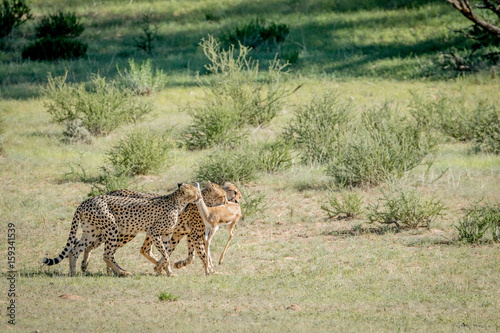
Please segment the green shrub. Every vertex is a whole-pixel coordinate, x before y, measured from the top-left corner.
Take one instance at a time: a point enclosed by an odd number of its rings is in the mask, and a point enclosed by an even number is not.
[[[190,149],[199,149],[217,146],[218,145],[232,145],[237,144],[246,136],[245,132],[241,131],[239,124],[239,116],[230,105],[226,106],[219,103],[210,103],[201,107],[194,109],[191,113],[193,120],[192,124],[187,127],[183,133],[183,140],[186,146]]]
[[[241,189],[242,193],[243,201],[244,202],[240,203],[242,211],[242,219],[247,220],[252,217],[258,216],[264,214],[267,209],[268,209],[267,198],[266,194],[262,193],[263,194],[256,194],[246,190]]]
[[[46,60],[69,59],[78,58],[86,55],[88,45],[75,39],[84,31],[84,27],[79,21],[75,14],[76,13],[59,11],[55,14],[42,17],[41,22],[35,27],[36,34],[39,39],[25,47],[22,53],[22,57],[26,59],[37,60]]]
[[[259,170],[270,172],[274,172],[286,170],[290,168],[293,164],[293,160],[292,145],[281,140],[273,142],[265,142],[262,146],[258,148],[257,162]]]
[[[107,134],[121,125],[126,123],[133,122],[141,119],[146,115],[152,112],[152,104],[139,98],[129,91],[122,91],[114,85],[106,82],[105,78],[95,75],[92,80],[92,87],[88,92],[83,84],[66,84],[67,72],[65,76],[53,78],[49,73],[48,84],[43,90],[43,94],[46,100],[44,105],[51,116],[54,122],[63,123],[77,119],[81,120],[84,127],[94,135]]]
[[[43,38],[31,43],[23,49],[22,56],[24,59],[37,60],[46,60],[51,61],[59,59],[70,59],[79,58],[86,55],[87,49],[87,45],[77,40],[62,37],[58,37],[54,39],[50,38]]]
[[[209,180],[216,183],[223,183],[227,181],[235,183],[244,183],[255,179],[259,170],[258,169],[256,152],[247,146],[237,150],[230,150],[225,147],[218,147],[198,163],[198,167],[195,173],[195,178],[198,181],[207,181]]]
[[[162,90],[165,86],[167,81],[167,77],[162,70],[157,69],[153,74],[153,70],[150,59],[143,62],[138,66],[133,59],[129,59],[129,68],[122,71],[118,70],[119,77],[118,82],[119,87],[131,90],[139,95],[148,95]]]
[[[266,23],[264,19],[256,18],[247,23],[240,24],[232,31],[224,33],[221,38],[222,42],[228,45],[240,45],[252,48],[266,47],[269,49],[279,49],[280,45],[285,42],[290,30],[287,24]]]
[[[473,129],[474,136],[473,140],[476,150],[497,154],[500,154],[500,109],[495,106],[484,103],[477,107],[473,115],[471,122]]]
[[[0,39],[9,36],[12,31],[17,27],[21,25],[33,17],[30,12],[31,11],[29,5],[23,0],[3,0],[0,6]]]
[[[330,92],[319,98],[314,98],[310,103],[298,107],[294,112],[295,117],[285,129],[284,134],[284,140],[291,142],[302,151],[303,162],[315,162],[324,163],[328,162],[331,158],[340,135],[345,129],[348,122],[353,116],[353,105],[349,102],[344,102],[340,100],[339,93],[335,92]]]
[[[142,14],[142,21],[140,25],[141,30],[142,34],[138,36],[135,40],[136,46],[139,50],[145,51],[148,55],[152,55],[154,47],[154,42],[158,39],[158,34],[159,24],[151,24],[154,18],[152,12]]]
[[[425,156],[431,152],[437,141],[427,133],[422,131],[421,127],[409,121],[398,113],[386,103],[380,107],[375,107],[365,110],[361,115],[360,121],[351,122],[349,130],[342,132],[333,148],[329,153],[331,157],[327,170],[327,174],[332,177],[335,183],[342,185],[358,186],[363,185],[376,185],[389,176],[402,176],[405,172],[414,168],[422,163]]]
[[[81,142],[89,144],[92,143],[92,137],[90,133],[83,125],[82,121],[79,118],[74,120],[68,121],[66,123],[66,129],[63,133],[63,137],[62,142],[68,144]]]
[[[114,170],[122,170],[129,175],[142,175],[158,171],[162,168],[171,163],[168,158],[173,147],[173,143],[169,138],[168,133],[161,135],[145,129],[141,129],[135,131],[119,142],[107,152],[107,158],[109,163],[113,166]]]
[[[327,213],[329,218],[337,217],[350,219],[360,215],[363,211],[362,205],[363,206],[364,199],[358,192],[340,191],[340,200],[336,195],[330,194],[328,203],[321,206],[322,209]]]
[[[465,214],[454,227],[456,228],[459,234],[457,239],[460,241],[464,241],[470,243],[478,243],[489,229],[491,230],[493,239],[500,243],[500,236],[499,232],[500,222],[500,205],[490,205],[482,206],[478,204],[467,210]]]
[[[116,190],[121,189],[129,188],[132,181],[132,179],[129,175],[125,170],[116,170],[102,167],[102,173],[95,179],[91,179],[91,190],[88,194],[89,198],[90,197],[98,195],[102,195]]]
[[[37,38],[45,38],[54,39],[60,37],[71,38],[75,38],[80,36],[85,29],[83,25],[79,21],[75,13],[71,12],[66,12],[60,11],[54,14],[44,16],[35,28]]]
[[[172,301],[176,301],[181,297],[172,294],[168,292],[164,291],[157,295],[159,300],[163,302],[163,301],[167,301],[172,302]]]
[[[371,223],[378,222],[384,224],[394,224],[399,228],[406,228],[413,229],[421,227],[428,227],[442,214],[444,207],[440,200],[433,196],[425,196],[415,188],[411,187],[403,181],[389,181],[387,188],[382,190],[382,197],[372,204],[368,205],[368,217]]]
[[[225,50],[221,49],[220,43],[210,36],[207,40],[203,39],[200,44],[206,57],[211,62],[204,67],[212,74],[213,82],[203,81],[198,77],[199,84],[205,88],[206,100],[210,103],[220,103],[227,106],[231,106],[240,117],[240,125],[247,124],[255,126],[268,124],[276,115],[279,110],[283,107],[286,97],[292,93],[290,89],[286,88],[283,82],[287,64],[282,65],[277,58],[270,62],[266,73],[260,73],[258,62],[252,60],[248,55],[250,49],[246,47],[240,47],[235,55],[234,45]]]

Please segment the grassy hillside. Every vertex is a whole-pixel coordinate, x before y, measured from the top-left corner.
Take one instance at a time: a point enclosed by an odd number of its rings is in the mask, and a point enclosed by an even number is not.
[[[495,68],[466,76],[442,69],[438,62],[439,52],[467,46],[466,40],[449,30],[468,24],[443,1],[315,0],[229,1],[31,1],[35,17],[63,8],[77,12],[86,28],[81,38],[90,45],[86,59],[52,62],[22,61],[19,50],[34,37],[33,21],[18,30],[9,50],[0,54],[0,117],[0,183],[0,258],[9,258],[8,224],[15,224],[16,326],[9,325],[3,315],[0,330],[27,332],[80,331],[84,332],[229,331],[267,332],[354,331],[492,332],[500,330],[500,250],[489,230],[482,241],[472,244],[457,241],[457,227],[466,210],[477,203],[500,203],[500,155],[479,150],[474,142],[451,138],[429,125],[439,143],[423,162],[429,162],[404,173],[424,196],[435,195],[445,207],[443,214],[427,228],[405,229],[369,222],[368,209],[351,219],[329,218],[323,207],[332,195],[340,199],[343,189],[326,173],[327,165],[302,162],[300,149],[294,148],[291,169],[258,173],[254,179],[239,184],[244,194],[243,208],[252,210],[237,226],[223,265],[216,265],[217,274],[205,277],[199,258],[171,278],[154,275],[153,266],[138,253],[144,238],[142,234],[117,252],[116,261],[135,275],[127,279],[107,275],[102,246],[93,252],[88,274],[69,278],[67,260],[56,266],[43,266],[42,257],[56,257],[66,242],[74,209],[87,197],[106,162],[108,151],[137,128],[159,133],[171,128],[177,145],[172,149],[168,166],[157,172],[133,177],[129,187],[159,194],[172,193],[178,181],[194,182],[200,162],[212,153],[213,148],[190,150],[182,145],[182,133],[193,121],[193,109],[205,102],[206,90],[196,84],[196,71],[209,78],[203,66],[208,63],[198,43],[210,33],[218,37],[257,17],[290,26],[290,35],[278,54],[284,60],[298,53],[298,61],[292,64],[284,85],[288,88],[302,87],[286,98],[276,117],[263,126],[244,125],[250,142],[277,141],[301,108],[317,96],[338,93],[340,103],[351,103],[356,115],[387,102],[408,119],[414,94],[422,95],[429,108],[442,96],[450,97],[442,112],[452,107],[467,111],[484,102],[499,106],[499,84]],[[46,107],[48,99],[40,95],[49,72],[56,76],[68,71],[68,81],[89,84],[94,74],[117,79],[117,67],[126,68],[131,57],[138,63],[148,58],[168,75],[165,89],[139,99],[150,102],[155,113],[136,123],[124,124],[109,134],[93,137],[91,143],[63,143],[65,125],[53,123]],[[154,22],[160,25],[152,56],[136,49],[135,40],[141,35],[140,20],[145,12],[154,12]],[[385,183],[351,189],[364,198],[364,209],[382,197]],[[211,244],[215,263],[226,242],[227,232],[222,227]],[[2,306],[8,306],[7,260],[2,260]],[[250,53],[265,66],[275,53],[262,48]],[[186,258],[187,248],[183,240],[172,256],[173,262]],[[179,297],[177,301],[161,301],[158,295],[164,291]],[[249,151],[237,145],[236,152]]]

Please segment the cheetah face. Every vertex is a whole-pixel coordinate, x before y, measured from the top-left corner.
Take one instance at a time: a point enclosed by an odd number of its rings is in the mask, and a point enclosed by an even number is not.
[[[187,205],[182,208],[182,212],[184,212],[186,208],[189,203],[194,203],[201,199],[201,194],[198,188],[192,185],[188,184],[179,184],[179,189],[181,196],[181,200],[188,203]]]
[[[240,190],[239,189],[235,184],[228,182],[227,182],[223,185],[223,189],[227,192],[227,196],[228,200],[232,202],[237,203],[242,199],[242,195]]]

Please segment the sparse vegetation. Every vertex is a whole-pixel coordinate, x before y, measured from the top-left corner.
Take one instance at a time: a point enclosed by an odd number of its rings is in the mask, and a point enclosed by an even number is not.
[[[180,296],[175,295],[170,293],[166,291],[164,291],[158,294],[158,299],[162,302],[167,301],[171,302],[175,302],[175,301],[179,300]]]
[[[33,17],[29,5],[26,1],[22,0],[3,0],[0,6],[0,40],[10,35],[13,30],[27,21]]]
[[[152,12],[147,12],[142,15],[142,19],[140,25],[140,27],[142,34],[138,36],[135,40],[135,44],[138,49],[142,50],[151,56],[155,47],[155,42],[158,38],[158,34],[159,24],[153,23],[154,16]]]

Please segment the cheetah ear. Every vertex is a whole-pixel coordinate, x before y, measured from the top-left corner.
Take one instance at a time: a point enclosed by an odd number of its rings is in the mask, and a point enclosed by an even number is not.
[[[178,189],[180,189],[183,184],[184,183],[179,182],[178,185]]]
[[[207,182],[207,186],[210,187],[212,187],[212,185],[211,181],[208,180]]]

